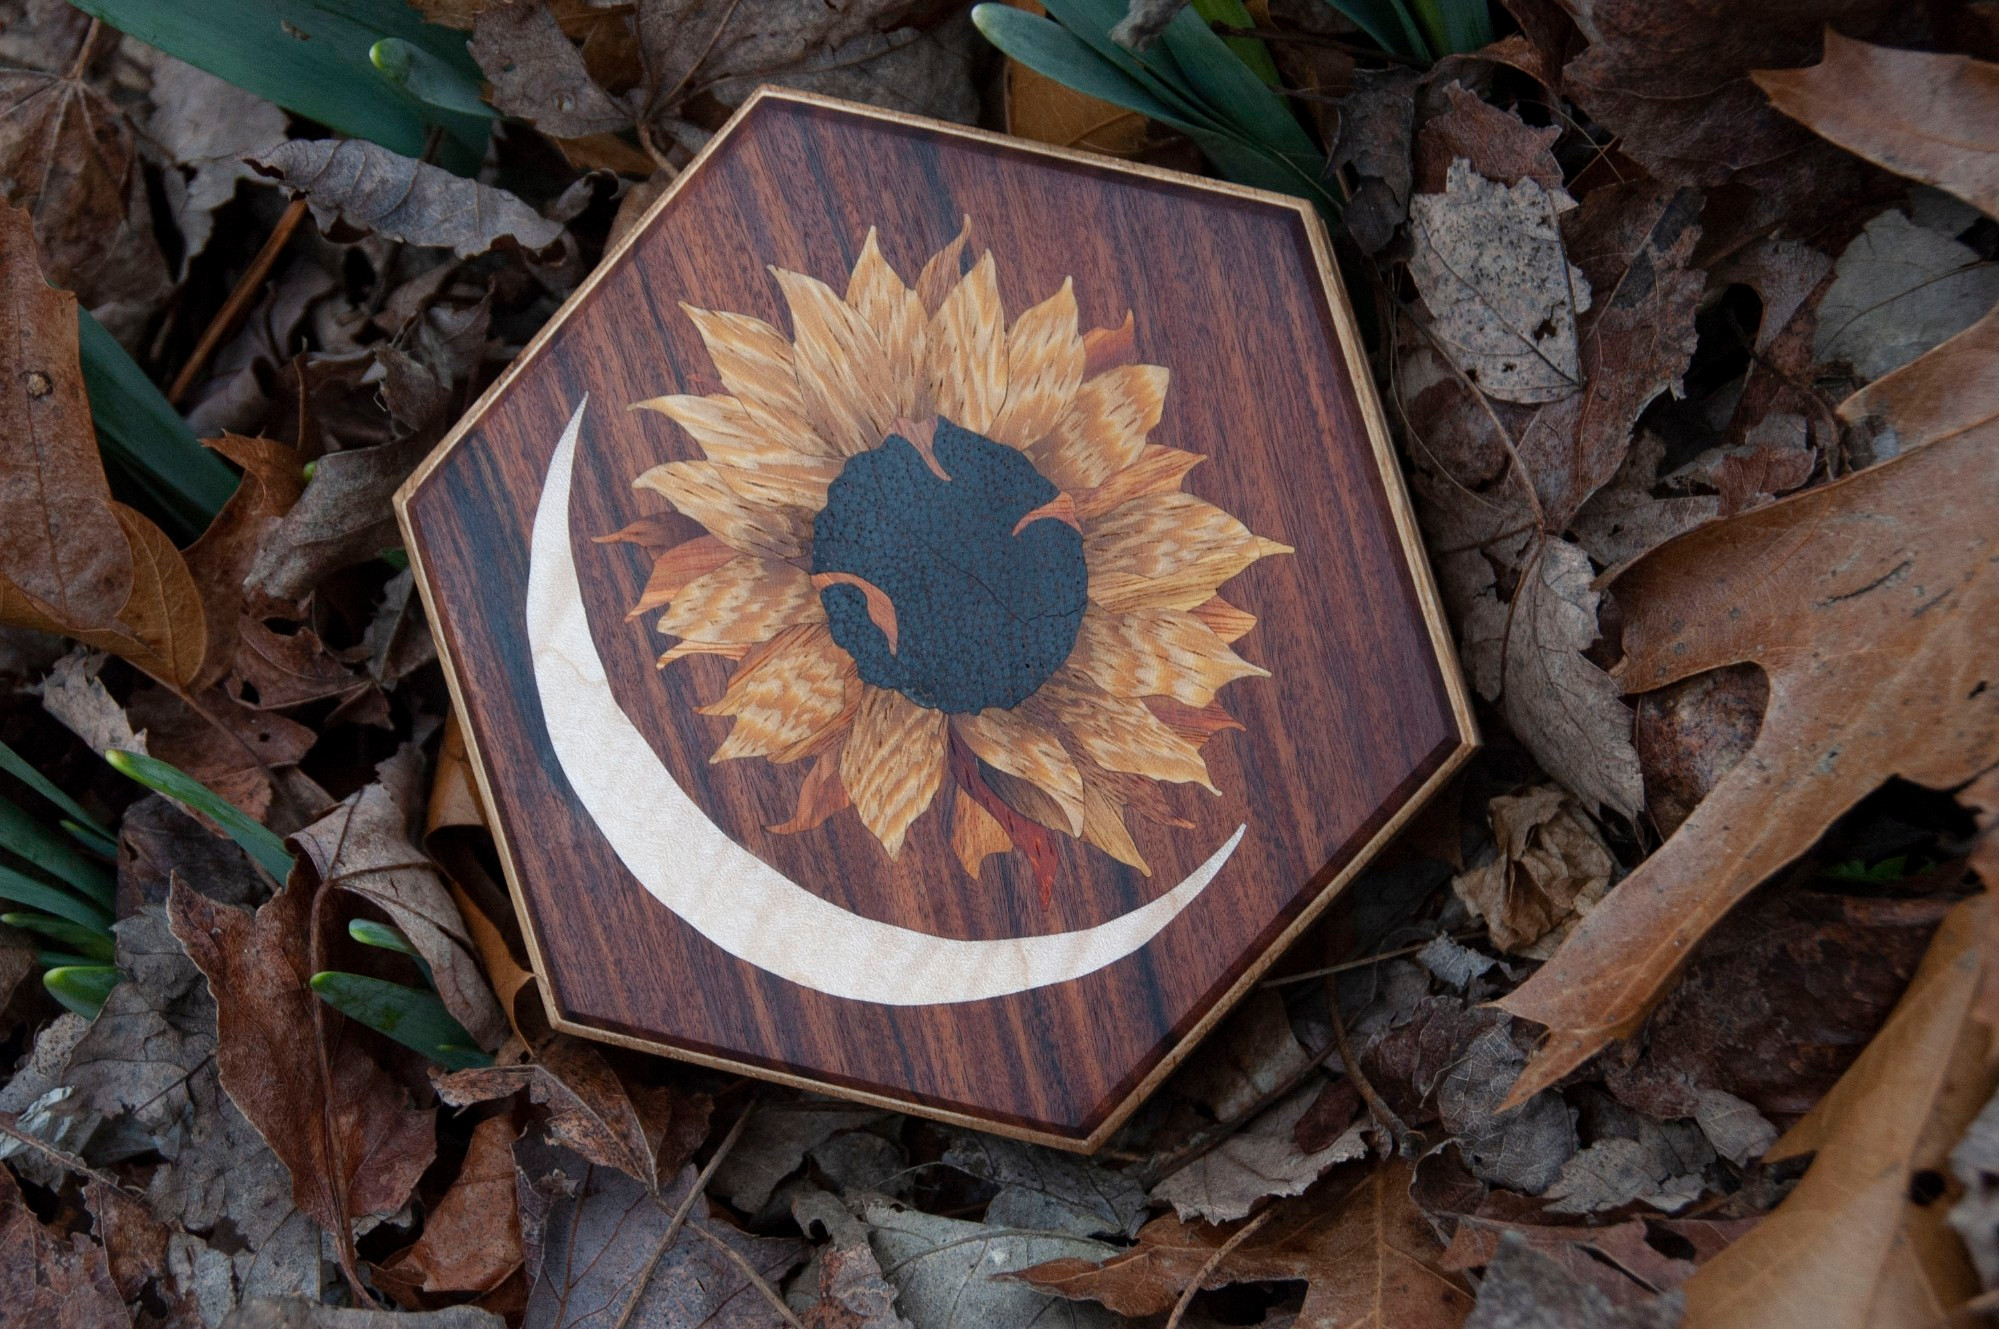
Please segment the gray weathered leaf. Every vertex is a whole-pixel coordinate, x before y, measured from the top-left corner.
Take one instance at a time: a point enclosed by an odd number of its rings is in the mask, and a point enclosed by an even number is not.
[[[1546,1090],[1511,1112],[1496,1111],[1527,1059],[1514,1043],[1505,1024],[1499,1022],[1478,1035],[1462,1058],[1449,1068],[1437,1090],[1437,1105],[1445,1126],[1457,1139],[1468,1167],[1483,1181],[1529,1194],[1539,1194],[1555,1181],[1577,1148],[1577,1134],[1571,1111],[1558,1094]]]
[[[1306,1085],[1269,1109],[1214,1148],[1163,1179],[1151,1192],[1153,1200],[1171,1203],[1180,1218],[1222,1223],[1244,1218],[1262,1199],[1301,1194],[1331,1166],[1364,1157],[1369,1149],[1362,1136],[1363,1124],[1358,1122],[1324,1148],[1308,1154],[1299,1149],[1294,1137],[1296,1125],[1317,1097],[1318,1085]]]
[[[767,1205],[779,1183],[802,1167],[807,1153],[837,1133],[876,1121],[884,1114],[856,1106],[810,1101],[761,1105],[752,1117],[737,1145],[723,1161],[711,1181],[711,1188],[744,1214],[757,1214]]]
[[[1984,261],[1970,247],[1914,223],[1900,211],[1891,209],[1872,220],[1838,258],[1834,280],[1819,304],[1815,349],[1820,360],[1846,360],[1865,378],[1874,379],[1908,362],[1974,323],[1999,300],[1999,267]]]
[[[561,241],[565,228],[544,218],[516,196],[358,139],[292,140],[252,160],[258,170],[306,197],[322,230],[343,222],[347,227],[418,246],[448,248],[464,259],[480,255],[502,244],[514,244],[532,252],[549,251]]]
[[[1084,1158],[993,1136],[967,1134],[954,1139],[942,1162],[1002,1187],[987,1208],[986,1221],[995,1225],[1042,1228],[1088,1236],[1135,1236],[1147,1216],[1145,1189],[1133,1178]]]
[[[284,110],[207,72],[161,52],[141,47],[144,62],[152,69],[151,114],[145,124],[146,134],[172,164],[161,173],[168,204],[185,243],[178,270],[184,279],[190,262],[205,249],[213,229],[213,211],[232,200],[239,182],[255,175],[244,159],[271,149],[285,140],[289,121]]]
[[[889,1283],[896,1288],[899,1312],[923,1329],[1110,1329],[1122,1321],[1101,1305],[1052,1297],[1027,1285],[996,1277],[1067,1256],[1098,1262],[1120,1253],[1120,1248],[1085,1238],[1027,1233],[947,1218],[881,1202],[865,1208],[871,1245]]]
[[[478,13],[468,50],[492,84],[491,101],[503,113],[525,119],[550,136],[572,138],[629,128],[633,115],[592,80],[580,52],[540,0],[523,3],[494,5]]]
[[[1577,391],[1583,385],[1575,318],[1590,307],[1590,287],[1580,268],[1568,262],[1557,221],[1574,203],[1563,190],[1547,190],[1529,177],[1508,187],[1482,178],[1461,160],[1451,163],[1445,193],[1418,195],[1410,202],[1414,251],[1409,268],[1430,313],[1436,335],[1459,368],[1488,395],[1510,401],[1532,403],[1556,401]]]

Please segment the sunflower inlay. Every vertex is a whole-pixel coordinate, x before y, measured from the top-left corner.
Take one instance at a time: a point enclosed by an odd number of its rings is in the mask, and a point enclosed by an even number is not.
[[[707,529],[696,539],[668,545],[647,518],[608,538],[646,545],[655,563],[632,618],[663,608],[658,630],[679,639],[658,663],[709,653],[737,662],[724,694],[701,712],[734,719],[710,761],[810,762],[793,816],[771,831],[801,833],[850,808],[892,858],[919,817],[941,803],[958,860],[974,878],[988,854],[1020,850],[1048,894],[1061,835],[1077,838],[1149,875],[1129,827],[1131,816],[1184,828],[1160,786],[1188,782],[1216,792],[1201,750],[1220,730],[1240,727],[1215,698],[1233,680],[1267,674],[1231,648],[1256,621],[1216,592],[1256,559],[1290,551],[1180,487],[1202,455],[1147,442],[1165,408],[1169,370],[1136,362],[1133,322],[1081,332],[1071,281],[1008,324],[990,251],[962,270],[969,225],[907,285],[882,256],[872,229],[843,294],[807,275],[771,268],[790,311],[791,336],[751,316],[687,307],[726,394],[664,396],[636,404],[676,421],[705,457],[653,466],[634,481]]]

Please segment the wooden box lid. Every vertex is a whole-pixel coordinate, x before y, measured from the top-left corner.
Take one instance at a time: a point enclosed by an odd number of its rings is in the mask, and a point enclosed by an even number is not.
[[[1095,1148],[1472,747],[1469,709],[1322,223],[1297,200],[768,88],[748,102],[401,491],[397,505],[553,1023],[569,1031],[1072,1148]]]

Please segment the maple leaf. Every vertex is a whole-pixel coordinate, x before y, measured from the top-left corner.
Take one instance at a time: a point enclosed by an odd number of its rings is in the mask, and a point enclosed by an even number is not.
[[[1672,837],[1584,919],[1553,959],[1500,1005],[1512,1014],[1547,1025],[1551,1034],[1512,1091],[1516,1101],[1557,1080],[1612,1040],[1632,1033],[1706,931],[1758,883],[1810,846],[1835,818],[1891,775],[1939,788],[1961,783],[1999,759],[1999,690],[1987,685],[1999,648],[1999,572],[1991,514],[1999,508],[1999,431],[1987,422],[1957,431],[1863,472],[1685,534],[1642,557],[1614,582],[1626,615],[1620,679],[1631,692],[1651,690],[1715,667],[1755,661],[1769,674],[1770,698],[1758,739]]]

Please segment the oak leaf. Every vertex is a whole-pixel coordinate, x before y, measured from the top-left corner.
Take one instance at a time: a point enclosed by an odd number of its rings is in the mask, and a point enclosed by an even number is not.
[[[484,1118],[473,1129],[463,1164],[450,1188],[428,1215],[421,1235],[414,1244],[391,1259],[386,1267],[395,1277],[427,1292],[487,1292],[509,1276],[523,1262],[513,1149],[515,1129],[505,1115]]]
[[[1894,49],[1850,39],[1827,27],[1822,62],[1804,69],[1755,71],[1750,76],[1777,108],[1831,141],[1898,174],[1947,189],[1992,216],[1999,216],[1999,64],[1953,55]]]
[[[1134,1249],[1097,1262],[1069,1256],[1020,1271],[1015,1277],[1039,1289],[1071,1298],[1094,1300],[1125,1316],[1165,1314],[1195,1277],[1209,1290],[1240,1282],[1305,1280],[1309,1285],[1295,1324],[1303,1329],[1457,1329],[1473,1303],[1460,1280],[1439,1268],[1442,1247],[1409,1194],[1410,1166],[1398,1159],[1383,1164],[1343,1194],[1330,1188],[1278,1206],[1261,1228],[1214,1267],[1209,1263],[1231,1235],[1226,1229],[1165,1216],[1142,1228]]]
[[[1817,1153],[1799,1186],[1756,1229],[1700,1269],[1685,1285],[1689,1329],[1843,1329],[1895,1322],[1936,1322],[1978,1289],[1976,1279],[1947,1225],[1945,1205],[1919,1203],[1910,1192],[1915,1172],[1942,1169],[1948,1151],[1984,1102],[1994,1079],[1985,1062],[1988,1033],[1970,1014],[1983,969],[1977,941],[1992,901],[1982,896],[1958,905],[1940,927],[1921,968],[1887,1023],[1830,1093],[1765,1156],[1773,1160]]]
[[[1612,1040],[1632,1033],[1706,932],[1758,883],[1805,850],[1842,813],[1891,775],[1939,788],[1959,784],[1999,760],[1999,692],[1989,682],[1999,651],[1999,571],[1991,513],[1999,508],[1999,431],[1978,415],[1985,404],[1976,392],[1964,394],[1967,425],[1934,397],[1952,396],[1961,340],[1982,334],[1983,322],[1925,357],[1900,371],[1901,383],[1872,401],[1893,415],[1889,401],[1913,400],[1905,446],[1941,436],[1873,468],[1683,535],[1638,560],[1614,582],[1626,615],[1620,680],[1632,691],[1649,691],[1712,668],[1754,661],[1769,675],[1770,699],[1757,740],[1671,838],[1583,921],[1551,961],[1499,1004],[1511,1013],[1549,1026],[1550,1037],[1512,1092],[1516,1100],[1552,1083]]]

